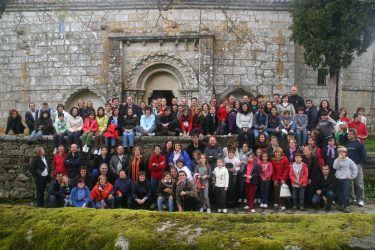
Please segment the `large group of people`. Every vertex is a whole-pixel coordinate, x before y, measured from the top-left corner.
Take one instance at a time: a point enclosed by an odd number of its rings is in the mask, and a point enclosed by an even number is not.
[[[340,210],[348,212],[352,203],[364,207],[363,164],[367,163],[364,143],[368,135],[366,128],[367,121],[364,108],[359,107],[351,120],[347,115],[346,109],[342,108],[337,113],[331,109],[328,100],[322,100],[318,109],[310,99],[305,101],[297,92],[297,87],[293,86],[290,95],[273,94],[272,101],[265,101],[264,96],[259,95],[252,99],[245,95],[239,100],[232,96],[217,103],[216,97],[208,103],[199,104],[197,98],[183,99],[172,98],[170,106],[165,98],[154,99],[150,105],[143,102],[136,104],[130,95],[123,104],[117,97],[111,100],[102,107],[94,108],[91,101],[81,101],[67,113],[61,103],[54,112],[45,102],[39,111],[33,102],[29,104],[30,110],[25,115],[26,125],[29,129],[29,144],[41,140],[43,135],[53,135],[54,158],[51,164],[45,156],[45,150],[37,146],[37,155],[31,163],[30,170],[34,177],[37,191],[37,206],[44,206],[44,195],[49,176],[53,176],[48,192],[48,203],[50,207],[64,206],[104,208],[120,207],[180,211],[194,210],[210,212],[213,204],[218,212],[228,213],[228,208],[239,206],[253,213],[259,208],[266,209],[273,207],[284,211],[289,207],[303,210],[306,206],[323,207],[329,212],[335,203]],[[166,141],[164,145],[154,146],[152,157],[145,157],[142,148],[135,145],[135,136],[159,136],[173,135],[190,142],[184,147],[180,142]],[[12,130],[14,134],[23,133],[24,127],[21,117],[16,110],[10,110],[6,133]],[[228,145],[219,146],[216,137],[226,135]],[[85,159],[87,154],[94,155],[95,163],[89,167]],[[206,137],[208,141],[207,146],[202,139]]]

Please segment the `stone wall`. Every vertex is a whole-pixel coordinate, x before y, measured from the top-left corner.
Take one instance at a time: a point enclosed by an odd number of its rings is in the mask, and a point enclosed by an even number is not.
[[[29,164],[32,158],[35,154],[34,151],[37,146],[41,146],[45,148],[47,157],[52,161],[53,155],[52,136],[45,136],[43,141],[37,145],[27,145],[27,137],[19,136],[0,136],[0,162],[2,163],[0,166],[0,199],[14,200],[17,199],[31,199],[34,197],[35,187],[32,177],[29,171]],[[167,140],[180,141],[183,146],[187,145],[187,141],[178,137],[136,137],[136,145],[141,146],[143,150],[143,154],[147,157],[151,155],[154,146],[159,145],[163,146]],[[222,145],[226,145],[235,139],[232,137],[219,137],[218,142]],[[91,167],[93,163],[93,155],[86,155],[86,163],[88,167]],[[204,141],[206,144],[206,139]]]

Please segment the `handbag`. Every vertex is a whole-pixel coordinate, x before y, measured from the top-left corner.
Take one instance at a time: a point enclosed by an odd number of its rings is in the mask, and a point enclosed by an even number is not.
[[[280,197],[283,198],[291,197],[291,193],[289,188],[287,184],[282,184],[280,188]]]

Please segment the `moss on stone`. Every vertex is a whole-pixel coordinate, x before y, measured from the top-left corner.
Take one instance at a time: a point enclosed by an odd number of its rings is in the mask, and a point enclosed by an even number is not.
[[[72,208],[43,209],[21,206],[0,205],[0,249],[115,249],[116,240],[123,236],[128,242],[131,249],[149,249],[151,245],[155,249],[200,249],[204,250],[217,249],[284,249],[285,245],[300,246],[306,249],[339,249],[346,248],[351,237],[363,237],[371,234],[373,225],[375,221],[375,215],[363,214],[300,215],[232,215],[189,213],[161,213],[148,211],[76,209]]]

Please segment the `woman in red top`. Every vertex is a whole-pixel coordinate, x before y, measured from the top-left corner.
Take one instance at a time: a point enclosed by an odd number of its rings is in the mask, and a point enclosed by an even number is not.
[[[345,122],[347,124],[350,122],[349,118],[347,116],[347,110],[345,108],[341,108],[340,111],[339,117],[339,121]]]
[[[187,108],[185,108],[182,113],[182,114],[179,119],[179,121],[182,134],[183,132],[183,136],[186,140],[188,138],[190,133],[192,129],[193,121],[193,116],[192,116]]]
[[[112,194],[113,186],[108,181],[106,176],[104,175],[100,175],[98,179],[98,184],[94,186],[93,190],[91,191],[91,195],[90,197],[93,203],[93,206],[98,209],[113,208],[114,206],[114,198]]]
[[[260,192],[261,202],[260,207],[263,208],[267,208],[268,206],[269,189],[273,173],[273,168],[272,164],[269,160],[269,158],[267,152],[263,152],[261,158],[262,158],[262,162],[260,164],[260,180],[261,178],[260,187]]]
[[[82,150],[84,151],[82,152],[89,152],[90,147],[91,145],[92,139],[96,132],[98,131],[99,127],[98,123],[95,116],[94,112],[90,112],[83,125],[83,129],[82,127],[84,133],[82,135],[82,144],[84,145]]]
[[[246,187],[248,199],[248,205],[245,206],[244,209],[251,209],[250,211],[251,213],[255,213],[254,204],[255,193],[257,189],[257,187],[259,183],[260,170],[258,165],[256,162],[255,154],[251,153],[248,156],[248,161],[246,167],[246,173],[243,177],[245,178]]]
[[[286,210],[285,205],[285,199],[280,197],[280,189],[282,184],[285,184],[288,178],[289,170],[289,161],[284,155],[283,151],[281,147],[277,147],[274,151],[274,156],[271,161],[273,168],[273,174],[272,179],[274,183],[275,201],[274,207],[278,207],[280,204],[281,208],[280,207],[281,211],[285,211]]]
[[[218,135],[222,135],[226,134],[227,126],[226,127],[228,113],[227,112],[226,106],[228,105],[228,101],[227,99],[223,99],[220,103],[220,105],[218,109],[217,117],[218,123]]]
[[[67,175],[68,173],[68,169],[65,165],[64,163],[64,159],[67,155],[67,153],[66,153],[63,145],[59,145],[56,153],[53,158],[54,173],[62,173],[63,175]]]

